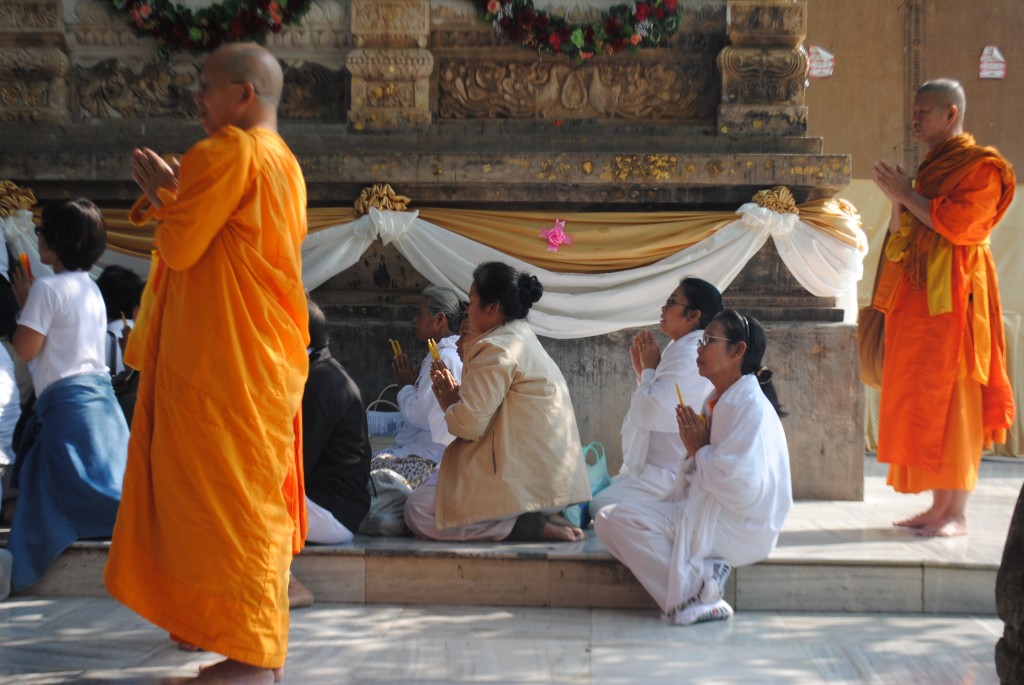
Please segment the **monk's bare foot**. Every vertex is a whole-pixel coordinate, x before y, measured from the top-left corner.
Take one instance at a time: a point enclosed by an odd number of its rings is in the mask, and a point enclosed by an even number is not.
[[[937,515],[932,508],[908,519],[892,523],[894,527],[910,528],[920,528],[931,525],[937,521]]]
[[[311,591],[303,584],[294,577],[294,575],[289,574],[288,596],[289,608],[292,609],[307,607],[314,603],[314,597]]]
[[[190,682],[203,683],[241,685],[269,685],[275,682],[275,670],[262,668],[229,659],[217,663],[201,667],[199,674]]]
[[[560,515],[556,514],[548,517],[541,534],[542,540],[555,541],[563,541],[570,542],[585,541],[587,537],[586,533],[579,528],[570,524],[570,522]]]
[[[967,535],[967,523],[965,518],[953,518],[937,524],[920,528],[915,531],[916,535],[922,537],[955,537]]]
[[[273,669],[274,682],[277,683],[282,681],[284,676],[284,668],[282,667]]]

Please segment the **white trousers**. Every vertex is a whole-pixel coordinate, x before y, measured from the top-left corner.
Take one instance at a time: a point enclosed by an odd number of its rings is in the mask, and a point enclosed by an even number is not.
[[[617,504],[602,509],[595,518],[595,529],[599,539],[614,556],[632,571],[634,575],[666,614],[675,609],[678,603],[668,601],[668,589],[672,556],[677,527],[682,523],[684,502],[646,502]],[[721,556],[714,550],[708,558]]]
[[[590,506],[591,515],[596,517],[597,512],[604,508],[613,504],[629,502],[647,502],[660,500],[666,496],[672,488],[675,481],[675,472],[658,466],[646,464],[638,475],[628,474],[616,476],[612,483],[606,488],[595,495],[591,501]]]
[[[511,532],[518,517],[480,522],[452,528],[440,529],[436,527],[435,516],[435,498],[437,486],[432,484],[423,484],[413,491],[406,501],[404,516],[407,525],[417,537],[442,541],[498,541],[505,540]]]
[[[334,517],[332,513],[314,502],[307,496],[305,500],[306,504],[308,524],[307,542],[319,544],[343,544],[351,541],[355,535]]]

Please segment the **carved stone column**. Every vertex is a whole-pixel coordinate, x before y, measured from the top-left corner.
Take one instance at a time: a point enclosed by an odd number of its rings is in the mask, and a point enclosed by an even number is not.
[[[807,0],[727,0],[727,32],[731,43],[718,54],[718,63],[722,76],[722,101],[718,113],[719,133],[737,135],[802,136],[806,134],[806,109],[804,99],[808,68],[808,57],[802,46],[807,30]]]
[[[357,47],[348,54],[346,65],[351,75],[351,108],[349,112],[349,122],[352,129],[358,131],[390,131],[428,127],[432,122],[429,98],[430,79],[434,62],[432,54],[426,49],[430,31],[430,0],[352,0],[352,31]]]
[[[65,51],[64,28],[62,16],[63,6],[61,0],[4,0],[0,5],[0,121],[13,122],[63,122],[68,119],[67,90],[66,78],[69,62]]]

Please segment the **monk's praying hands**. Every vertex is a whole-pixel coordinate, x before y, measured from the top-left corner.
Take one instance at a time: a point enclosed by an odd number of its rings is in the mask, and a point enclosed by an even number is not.
[[[892,202],[899,203],[903,202],[912,190],[912,183],[909,175],[902,166],[898,164],[894,166],[884,161],[877,161],[872,168],[872,176],[875,183]]]
[[[157,193],[162,188],[174,191],[178,186],[179,162],[173,159],[170,164],[154,151],[148,148],[134,149],[132,161],[132,177],[154,207],[161,207],[163,202]]]

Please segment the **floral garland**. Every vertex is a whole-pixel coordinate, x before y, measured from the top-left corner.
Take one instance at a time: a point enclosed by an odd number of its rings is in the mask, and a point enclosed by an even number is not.
[[[114,12],[126,20],[137,35],[156,38],[162,55],[166,56],[170,50],[185,50],[196,52],[212,50],[223,43],[251,40],[262,42],[268,32],[278,33],[283,26],[300,19],[309,9],[312,0],[222,0],[195,11],[169,0],[111,0]]]
[[[540,53],[565,54],[582,63],[597,54],[611,55],[627,49],[657,46],[664,38],[678,31],[682,12],[677,0],[635,0],[626,4],[614,6],[603,12],[599,20],[589,25],[571,25],[563,18],[535,8],[533,0],[477,0],[477,5],[482,8],[484,21],[491,22],[498,34],[503,35],[513,42],[535,49]]]

